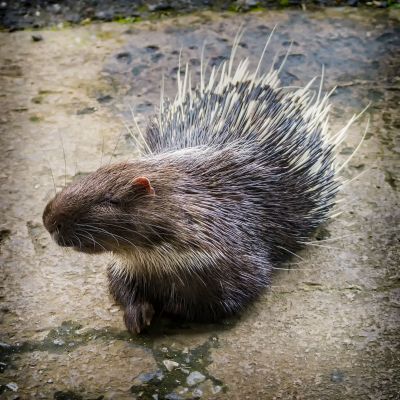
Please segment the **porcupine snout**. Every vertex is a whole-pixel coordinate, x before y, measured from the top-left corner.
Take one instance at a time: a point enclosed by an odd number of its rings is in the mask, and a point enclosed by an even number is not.
[[[54,200],[51,200],[47,205],[43,213],[43,223],[45,227],[50,234],[55,243],[63,247],[72,247],[76,245],[72,239],[74,235],[74,222],[61,213],[55,212],[53,206]]]

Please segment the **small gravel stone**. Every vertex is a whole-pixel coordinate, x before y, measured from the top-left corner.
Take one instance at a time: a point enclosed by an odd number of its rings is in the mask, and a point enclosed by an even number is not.
[[[7,364],[3,362],[0,362],[0,373],[3,373],[7,367]]]
[[[182,400],[182,397],[177,394],[172,392],[172,393],[167,394],[165,397],[166,400]]]
[[[163,363],[167,370],[170,371],[171,371],[176,368],[180,365],[179,363],[172,360],[167,360],[169,359],[165,360],[164,359]]]
[[[191,386],[192,386],[204,381],[206,378],[203,374],[197,371],[193,371],[193,372],[189,374],[189,375],[186,379],[188,385]]]
[[[164,377],[162,371],[154,371],[156,372],[143,373],[137,376],[134,381],[134,384],[139,385],[143,384],[144,383],[148,383],[152,381],[162,381],[162,380]]]
[[[199,398],[203,395],[203,391],[201,389],[197,388],[193,390],[193,395],[195,398]]]
[[[8,389],[9,389],[15,392],[18,391],[19,388],[17,384],[13,382],[11,382],[5,385]]]
[[[214,386],[212,388],[212,393],[214,394],[218,394],[222,389],[222,387],[218,385]]]

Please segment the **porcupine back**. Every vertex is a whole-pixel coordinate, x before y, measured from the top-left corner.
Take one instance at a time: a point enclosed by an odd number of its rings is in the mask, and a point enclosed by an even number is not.
[[[256,201],[243,202],[243,212],[256,220],[261,235],[259,245],[267,248],[271,262],[283,261],[298,250],[316,228],[326,220],[334,204],[339,185],[335,175],[335,149],[342,139],[349,124],[334,136],[328,134],[329,95],[321,96],[321,86],[318,94],[310,90],[311,82],[305,87],[297,90],[280,87],[279,71],[272,69],[267,73],[259,73],[262,56],[255,72],[250,73],[248,59],[242,60],[234,70],[233,62],[240,35],[235,40],[230,60],[213,69],[207,79],[204,75],[202,59],[200,84],[191,89],[190,74],[187,64],[183,81],[178,70],[178,93],[172,103],[161,98],[159,115],[152,120],[147,129],[144,153],[150,154],[178,153],[183,149],[195,148],[218,152],[228,149],[237,154],[236,163],[234,155],[230,162],[220,159],[225,171],[217,170],[222,175],[217,177],[218,185],[226,186],[228,193],[235,187],[250,198],[257,193],[263,193],[263,205]],[[198,165],[198,174],[204,173],[204,168]],[[236,218],[227,210],[226,218]]]

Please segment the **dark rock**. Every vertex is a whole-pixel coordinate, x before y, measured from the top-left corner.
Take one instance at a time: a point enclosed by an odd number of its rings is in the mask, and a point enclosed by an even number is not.
[[[145,47],[146,51],[147,51],[151,53],[155,52],[159,50],[159,47],[156,45],[149,45]]]
[[[43,36],[40,34],[33,34],[31,37],[34,42],[38,42],[43,40]]]
[[[84,398],[79,394],[75,393],[71,391],[58,391],[54,393],[54,400],[81,400]]]
[[[107,103],[109,102],[114,98],[110,95],[102,95],[98,97],[97,98],[96,100],[100,103]]]
[[[161,11],[167,11],[172,9],[172,7],[166,2],[161,1],[153,4],[147,4],[147,7],[150,12]]]
[[[1,229],[0,232],[0,244],[4,242],[10,235],[11,234],[11,230],[7,229]],[[1,349],[1,345],[0,347]],[[3,308],[2,309],[3,311]]]
[[[114,12],[110,10],[101,10],[95,12],[94,17],[96,19],[104,21],[112,21],[114,17]]]
[[[121,62],[124,62],[128,64],[132,61],[132,57],[130,53],[128,52],[121,52],[116,55],[116,59]]]
[[[94,113],[94,112],[98,110],[94,107],[86,107],[82,109],[77,111],[77,115],[82,115]]]

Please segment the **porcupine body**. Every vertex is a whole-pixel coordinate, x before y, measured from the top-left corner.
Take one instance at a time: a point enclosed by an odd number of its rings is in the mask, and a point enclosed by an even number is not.
[[[129,330],[136,333],[149,324],[154,312],[170,314],[189,320],[211,321],[239,312],[269,284],[272,269],[297,252],[318,226],[326,220],[334,204],[339,185],[335,177],[335,147],[346,129],[329,138],[327,124],[328,96],[314,95],[308,87],[296,90],[280,88],[277,70],[271,70],[268,74],[250,73],[247,60],[241,61],[234,70],[232,63],[237,41],[231,59],[205,78],[202,66],[200,83],[192,90],[188,70],[183,79],[178,75],[178,94],[173,102],[161,101],[159,115],[151,120],[146,132],[141,157],[131,162],[103,167],[80,182],[65,189],[48,204],[44,216],[45,225],[59,244],[90,252],[90,236],[94,236],[93,251],[111,251],[115,259],[108,269],[110,290],[115,299],[125,310],[124,319]],[[66,219],[57,227],[59,210],[68,200],[74,218],[67,218],[69,226],[72,220],[79,221],[82,228],[76,227],[65,234]],[[90,208],[93,203],[98,204],[94,211]],[[81,240],[79,245],[71,232]],[[76,207],[71,205],[77,196]]]

